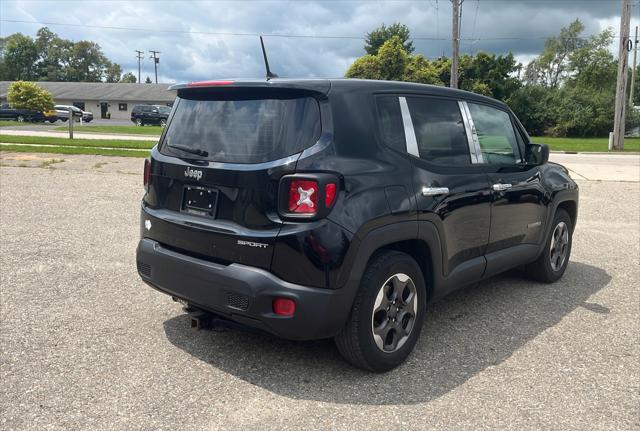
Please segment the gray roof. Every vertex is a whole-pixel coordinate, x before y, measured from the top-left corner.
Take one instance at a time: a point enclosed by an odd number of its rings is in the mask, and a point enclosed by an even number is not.
[[[54,100],[59,99],[75,100],[82,101],[86,100],[107,101],[125,101],[170,102],[174,100],[176,95],[175,91],[167,91],[171,84],[154,84],[110,83],[68,82],[50,82],[42,81],[36,83],[43,88],[51,92],[53,96]],[[6,99],[8,88],[12,81],[0,81],[0,98]]]

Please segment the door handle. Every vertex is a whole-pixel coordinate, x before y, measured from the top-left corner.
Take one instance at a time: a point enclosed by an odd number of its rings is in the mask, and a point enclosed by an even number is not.
[[[498,183],[492,185],[492,189],[495,191],[504,191],[509,189],[512,188],[513,185],[508,183]]]
[[[422,188],[422,195],[425,196],[435,196],[449,194],[449,189],[446,187],[426,187],[426,186]]]

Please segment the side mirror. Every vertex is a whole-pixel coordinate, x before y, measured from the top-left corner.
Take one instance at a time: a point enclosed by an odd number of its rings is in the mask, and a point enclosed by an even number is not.
[[[525,155],[527,164],[536,165],[542,165],[548,163],[550,151],[548,145],[544,144],[532,144],[534,143],[526,145],[526,151]]]

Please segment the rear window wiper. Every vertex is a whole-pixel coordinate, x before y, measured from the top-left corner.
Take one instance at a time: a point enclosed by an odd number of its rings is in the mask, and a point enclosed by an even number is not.
[[[180,150],[188,153],[197,155],[202,157],[206,157],[208,156],[208,152],[206,150],[179,145],[167,144],[168,147],[174,149]]]

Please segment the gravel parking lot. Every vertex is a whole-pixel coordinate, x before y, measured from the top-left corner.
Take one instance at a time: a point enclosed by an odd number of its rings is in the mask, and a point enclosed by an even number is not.
[[[2,153],[0,164],[0,429],[100,429],[133,430],[168,429],[283,430],[314,429],[640,429],[640,183],[632,177],[626,181],[590,181],[586,172],[577,177],[581,188],[579,217],[571,262],[563,279],[554,285],[532,283],[513,271],[448,297],[430,308],[421,340],[405,365],[380,376],[359,371],[344,363],[331,341],[298,343],[237,331],[222,333],[192,330],[179,305],[140,282],[135,269],[135,248],[138,238],[138,206],[142,191],[142,160],[93,156],[54,156]],[[51,157],[65,161],[50,164]]]

